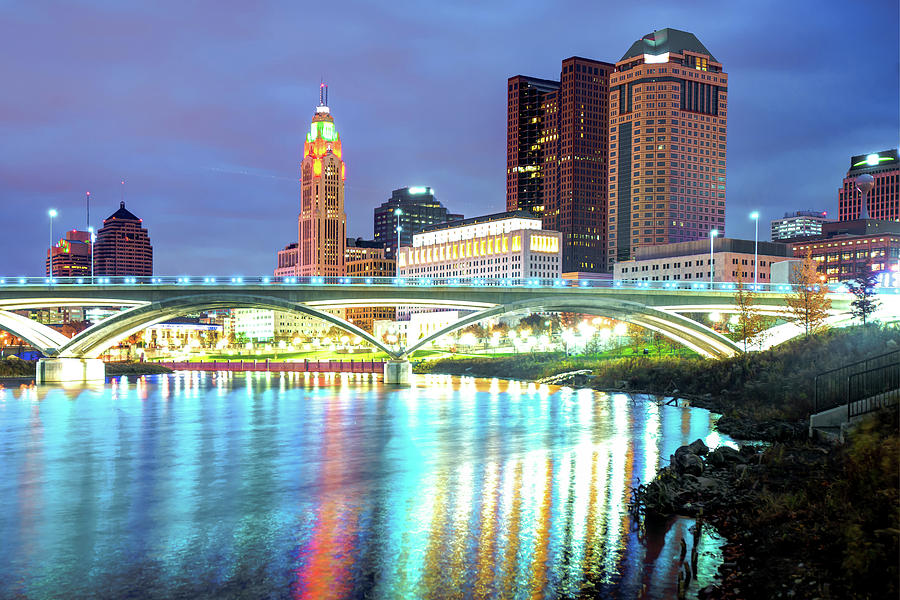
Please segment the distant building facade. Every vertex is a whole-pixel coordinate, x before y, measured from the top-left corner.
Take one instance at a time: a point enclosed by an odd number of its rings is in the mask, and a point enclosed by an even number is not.
[[[396,261],[386,258],[384,249],[379,242],[348,238],[346,242],[346,259],[347,275],[351,277],[394,277],[396,273]],[[349,308],[345,311],[346,319],[357,326],[371,333],[373,329],[373,323],[377,320],[393,320],[396,316],[396,309],[392,306],[380,306],[367,304],[366,306]]]
[[[819,238],[792,244],[794,255],[798,258],[804,258],[808,253],[817,264],[817,269],[828,283],[849,280],[869,271],[884,272],[900,270],[900,222],[878,219],[856,220],[851,221],[839,221],[823,225],[823,232]]]
[[[859,219],[861,207],[861,195],[856,186],[856,178],[864,174],[870,174],[874,179],[874,188],[867,196],[867,209],[869,218],[896,221],[900,221],[900,159],[897,148],[874,153],[850,157],[850,167],[839,191],[839,221],[850,221]]]
[[[827,211],[797,211],[790,213],[785,213],[783,218],[772,220],[770,225],[771,229],[771,240],[776,243],[821,235],[823,224],[833,222],[827,218]]]
[[[142,225],[142,220],[125,208],[125,203],[121,202],[118,210],[103,221],[103,225],[97,233],[94,245],[94,276],[151,276],[153,272],[153,251],[148,232]]]
[[[608,259],[611,264],[634,257],[639,248],[707,238],[713,228],[724,236],[726,197],[726,142],[728,77],[721,64],[692,33],[666,28],[646,35],[634,43],[619,61],[610,77]]]
[[[450,213],[447,208],[436,199],[433,188],[425,186],[412,186],[394,190],[389,199],[374,210],[374,241],[381,244],[385,251],[385,258],[395,259],[397,246],[412,245],[412,235],[429,226],[462,219],[463,215]],[[398,224],[400,228],[399,244],[397,233]],[[396,214],[399,208],[400,214]]]
[[[274,271],[274,276],[281,277],[294,276],[298,274],[299,247],[298,243],[294,242],[287,245],[277,253],[277,265]]]
[[[48,250],[45,262],[45,274],[50,275],[51,262],[50,258],[52,253],[52,277],[89,277],[91,273],[91,232],[72,230],[66,232],[65,238],[61,239],[52,247]]]
[[[614,279],[618,281],[665,281],[710,282],[710,244],[707,239],[652,246],[639,247],[633,260],[615,263]],[[714,282],[737,282],[753,283],[754,278],[755,256],[759,258],[758,283],[769,283],[771,279],[770,272],[773,263],[793,258],[794,254],[790,245],[771,242],[758,242],[758,255],[754,253],[755,245],[753,240],[745,240],[725,238],[715,238],[713,242],[712,262]]]

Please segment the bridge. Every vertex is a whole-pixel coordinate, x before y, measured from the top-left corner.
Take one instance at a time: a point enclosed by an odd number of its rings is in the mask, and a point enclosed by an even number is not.
[[[208,310],[232,308],[254,308],[294,312],[317,317],[367,341],[394,359],[387,367],[407,369],[410,354],[442,336],[483,319],[518,312],[570,312],[607,317],[644,327],[709,357],[728,357],[742,351],[735,342],[706,326],[683,315],[708,311],[733,312],[736,284],[680,281],[623,283],[606,280],[450,278],[432,279],[321,277],[184,277],[10,278],[0,277],[0,327],[34,346],[49,358],[39,364],[38,378],[42,381],[97,379],[103,368],[98,357],[107,349],[135,332],[178,316]],[[331,309],[399,305],[460,309],[474,312],[401,350],[388,346],[368,332],[327,311]],[[53,329],[11,311],[20,309],[64,306],[120,306],[124,309],[69,339]],[[790,285],[748,285],[757,292],[755,304],[765,315],[787,316],[786,298],[793,291]],[[847,318],[851,298],[841,286],[831,286],[833,319]],[[900,301],[899,289],[881,290]]]

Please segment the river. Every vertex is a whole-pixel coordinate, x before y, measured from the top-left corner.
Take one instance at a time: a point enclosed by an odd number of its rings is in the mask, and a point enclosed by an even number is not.
[[[518,382],[419,375],[411,388],[386,387],[367,375],[235,374],[194,373],[113,379],[101,386],[29,387],[5,383],[0,392],[0,598],[66,598],[673,598],[678,574],[681,538],[691,547],[690,518],[640,528],[626,508],[632,486],[652,478],[678,446],[702,437],[711,447],[731,442],[713,431],[714,416],[702,409],[661,406],[648,400]],[[719,562],[721,540],[705,529],[699,540],[699,568],[688,597],[711,581]]]

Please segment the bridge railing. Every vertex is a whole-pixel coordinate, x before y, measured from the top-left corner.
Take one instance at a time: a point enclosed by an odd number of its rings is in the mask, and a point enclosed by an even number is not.
[[[439,278],[417,277],[326,277],[322,276],[300,277],[290,276],[286,277],[264,276],[255,277],[233,276],[126,276],[120,277],[99,276],[91,277],[0,277],[0,289],[29,286],[68,287],[92,286],[109,287],[136,286],[181,286],[185,287],[210,286],[287,286],[291,287],[312,286],[352,286],[356,285],[404,287],[514,287],[537,288],[580,288],[699,291],[717,291],[734,292],[738,287],[738,283],[681,280],[673,281],[651,281],[600,279],[532,278],[494,278],[472,277]],[[798,286],[787,284],[758,283],[754,284],[744,284],[745,289],[761,292],[788,293],[795,290]],[[848,288],[842,283],[823,284],[831,292],[846,292]],[[880,293],[900,294],[900,288],[879,288]]]

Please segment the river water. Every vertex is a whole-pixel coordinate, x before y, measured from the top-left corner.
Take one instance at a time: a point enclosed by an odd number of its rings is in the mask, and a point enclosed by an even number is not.
[[[677,447],[700,437],[712,446],[730,442],[712,431],[713,416],[706,410],[661,406],[643,399],[515,382],[419,375],[413,388],[387,387],[366,376],[179,373],[175,375],[119,378],[97,387],[7,387],[0,390],[0,597],[42,598],[669,598],[674,597],[682,537],[692,548],[691,519],[637,527],[626,509],[632,485],[651,479]],[[699,539],[699,569],[688,596],[710,581],[719,563],[721,540],[705,530]]]

